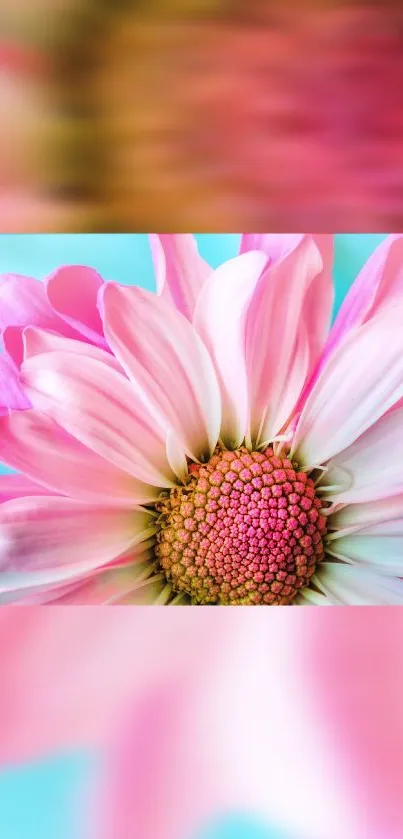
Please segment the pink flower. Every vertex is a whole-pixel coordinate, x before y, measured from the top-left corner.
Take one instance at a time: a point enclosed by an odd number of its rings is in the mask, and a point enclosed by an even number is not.
[[[5,354],[0,357],[0,413],[7,413],[8,409],[20,409],[31,405],[20,385],[18,371],[23,360],[24,350],[23,335],[25,327],[30,326],[40,327],[55,335],[64,336],[107,349],[107,344],[103,332],[101,319],[97,307],[97,295],[104,282],[97,272],[92,269],[80,266],[69,266],[58,270],[48,277],[45,283],[30,277],[8,274],[0,277],[0,327]]]
[[[189,235],[152,237],[158,295],[104,281],[89,269],[63,268],[44,286],[26,278],[8,278],[4,286],[10,304],[3,308],[3,341],[15,365],[6,405],[17,408],[0,420],[0,458],[23,472],[31,482],[26,495],[15,493],[8,477],[1,479],[5,500],[0,509],[0,596],[3,602],[229,604],[391,604],[403,602],[401,557],[403,480],[400,455],[403,388],[403,341],[400,306],[403,301],[402,237],[393,235],[381,245],[359,275],[329,334],[333,292],[331,275],[332,245],[330,236],[244,234],[239,255],[213,271],[199,256],[194,240]],[[21,389],[16,405],[10,405],[19,381]]]

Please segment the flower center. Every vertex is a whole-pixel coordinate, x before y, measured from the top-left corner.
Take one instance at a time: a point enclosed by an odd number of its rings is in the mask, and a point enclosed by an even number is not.
[[[285,457],[277,457],[270,446],[264,451],[249,451],[243,447],[235,451],[218,449],[207,464],[189,466],[190,477],[186,486],[174,488],[157,502],[156,509],[160,514],[156,554],[174,591],[187,593],[195,604],[245,605],[250,604],[289,604],[301,588],[308,585],[317,564],[324,556],[323,538],[326,528],[326,518],[320,511],[322,503],[316,495],[314,481],[305,473],[296,471],[295,464]]]

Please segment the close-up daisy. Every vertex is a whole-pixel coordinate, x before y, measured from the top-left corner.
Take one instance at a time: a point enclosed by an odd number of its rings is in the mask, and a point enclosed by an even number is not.
[[[0,600],[4,603],[146,603],[182,605],[342,605],[403,603],[401,543],[403,536],[403,329],[403,237],[391,235],[380,245],[359,274],[330,329],[333,304],[332,236],[243,234],[239,254],[213,270],[199,254],[192,235],[151,235],[158,293],[105,281],[95,270],[79,266],[61,267],[43,283],[27,276],[5,275],[0,279],[0,322],[5,353],[0,358],[0,460],[21,474],[1,476],[0,539]]]

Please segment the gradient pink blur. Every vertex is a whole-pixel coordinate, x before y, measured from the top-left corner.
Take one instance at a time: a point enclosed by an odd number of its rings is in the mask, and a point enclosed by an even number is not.
[[[196,4],[185,1],[112,4],[90,0],[19,0],[18,4],[5,0],[0,45],[0,107],[4,115],[0,151],[0,230],[4,232],[79,230],[177,230],[270,229],[277,231],[305,228],[328,230],[399,229],[403,215],[402,170],[402,13],[394,2],[370,3],[295,2],[285,5],[276,0],[266,0],[252,7],[243,0],[205,0]]]
[[[89,839],[124,839],[128,834],[146,839],[191,839],[203,827],[227,812],[242,811],[276,826],[298,839],[395,839],[403,833],[401,794],[403,751],[401,712],[403,685],[400,650],[403,638],[402,610],[233,610],[97,609],[89,607],[44,609],[27,607],[23,611],[4,608],[0,614],[2,690],[0,694],[1,761],[7,764],[81,746],[99,746],[101,756],[95,786],[87,791],[86,819]]]

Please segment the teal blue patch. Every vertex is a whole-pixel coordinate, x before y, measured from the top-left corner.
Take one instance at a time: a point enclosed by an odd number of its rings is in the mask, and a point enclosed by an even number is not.
[[[334,278],[336,295],[335,306],[335,314],[338,310],[343,300],[359,272],[365,263],[379,244],[386,238],[385,234],[339,234],[335,236],[335,255]]]
[[[240,235],[236,234],[197,234],[196,237],[199,246],[199,250],[204,259],[214,268],[218,267],[221,263],[236,256],[239,251],[240,239]]]
[[[70,234],[0,235],[0,274],[9,272],[23,274],[43,279],[61,265],[85,265],[93,267],[106,279],[141,286],[150,290],[155,290],[155,280],[147,234]]]
[[[4,839],[70,839],[84,836],[82,823],[85,786],[91,773],[91,762],[88,757],[79,755],[63,757],[6,770],[2,768],[0,775],[0,836]]]
[[[188,839],[290,839],[290,836],[278,828],[268,826],[263,824],[250,816],[236,814],[223,817],[214,822],[211,827],[200,832],[195,836]]]

